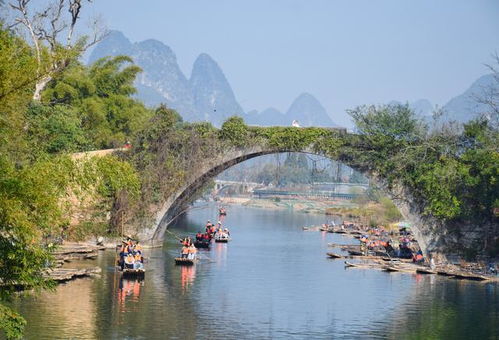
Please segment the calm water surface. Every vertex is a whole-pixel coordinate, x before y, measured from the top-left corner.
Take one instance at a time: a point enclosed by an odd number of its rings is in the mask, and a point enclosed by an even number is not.
[[[179,250],[179,243],[169,236],[164,248],[146,252],[149,259],[145,281],[123,280],[113,267],[114,255],[112,251],[102,252],[96,261],[88,261],[102,267],[104,273],[97,279],[82,279],[58,286],[55,292],[45,292],[38,296],[28,296],[17,302],[16,307],[28,320],[26,339],[269,339],[357,339],[361,338],[418,339],[499,339],[499,287],[495,284],[474,283],[438,277],[344,268],[342,260],[330,260],[325,257],[328,242],[349,243],[352,239],[321,232],[304,232],[301,226],[325,223],[324,216],[299,214],[288,211],[273,211],[234,206],[229,208],[225,223],[230,228],[233,239],[229,244],[215,244],[210,251],[201,251],[202,261],[191,268],[175,266],[173,260]],[[202,229],[206,220],[215,218],[216,206],[192,210],[170,229],[177,234],[185,235]]]

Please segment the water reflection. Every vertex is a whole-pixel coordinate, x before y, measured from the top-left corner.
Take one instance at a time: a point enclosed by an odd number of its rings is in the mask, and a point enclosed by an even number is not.
[[[28,318],[27,339],[154,339],[235,338],[242,339],[275,338],[456,338],[471,338],[490,339],[498,337],[499,301],[497,285],[486,285],[438,277],[353,269],[345,270],[342,261],[330,261],[325,256],[328,242],[347,243],[353,240],[329,233],[302,231],[301,226],[324,223],[326,219],[322,216],[234,207],[230,207],[226,220],[231,227],[232,241],[228,243],[214,243],[211,250],[200,252],[200,261],[193,267],[175,266],[174,261],[180,247],[177,240],[166,240],[164,248],[147,251],[147,271],[144,280],[122,278],[114,269],[114,252],[101,253],[96,262],[104,270],[100,278],[80,280],[58,286],[55,292],[45,292],[38,296],[24,297],[15,307]],[[216,214],[216,207],[210,210],[198,210],[181,219],[172,230],[180,234],[194,233]]]
[[[493,283],[480,283],[456,280],[434,276],[417,275],[418,284],[414,288],[415,293],[410,300],[400,301],[399,307],[385,317],[394,322],[389,323],[385,320],[370,323],[366,331],[358,334],[377,338],[396,337],[402,339],[495,339],[499,338],[499,292],[498,285]]]
[[[181,285],[183,292],[186,292],[190,285],[194,282],[196,273],[196,266],[194,265],[192,266],[181,266],[180,270],[181,274]]]
[[[118,299],[118,303],[123,311],[125,305],[125,301],[127,298],[133,302],[137,302],[140,297],[140,292],[141,288],[144,284],[143,278],[129,278],[121,277],[119,280],[119,288],[117,289]]]

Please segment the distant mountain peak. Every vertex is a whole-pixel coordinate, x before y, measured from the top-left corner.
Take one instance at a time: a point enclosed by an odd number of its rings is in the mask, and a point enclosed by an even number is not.
[[[295,101],[300,100],[309,100],[314,101],[320,104],[316,97],[311,94],[307,92],[302,92],[295,100]]]
[[[474,81],[468,89],[461,94],[453,98],[442,108],[444,113],[443,121],[455,121],[463,123],[475,118],[489,111],[491,109],[485,104],[480,102],[479,98],[485,94],[487,90],[498,86],[493,74],[486,74]]]
[[[206,63],[207,64],[213,64],[217,66],[218,68],[218,64],[215,61],[209,54],[205,53],[201,53],[196,59],[194,65],[197,63],[202,64]]]
[[[286,113],[287,120],[291,121],[296,120],[303,126],[335,126],[335,125],[318,99],[311,94],[306,92],[302,93],[295,99]]]
[[[269,108],[259,113],[245,114],[238,102],[224,73],[216,61],[206,53],[201,53],[194,62],[190,78],[188,80],[178,66],[176,56],[172,49],[161,41],[150,39],[133,43],[121,32],[112,30],[107,37],[95,47],[90,56],[89,61],[93,62],[100,58],[107,56],[126,55],[130,56],[143,71],[138,76],[135,83],[138,90],[137,98],[143,100],[146,105],[153,106],[164,103],[175,109],[188,121],[194,121],[205,120],[219,126],[230,116],[235,115],[243,116],[249,124],[290,126],[293,120],[298,120],[302,126],[330,126],[334,125],[321,103],[311,94],[307,92],[302,93],[295,99],[287,112],[283,113],[274,108]]]
[[[103,40],[96,45],[89,57],[89,63],[92,63],[101,58],[106,56],[129,55],[132,53],[133,44],[130,41],[121,31],[111,30],[106,36]]]
[[[204,120],[210,121],[216,125],[220,125],[229,117],[233,115],[243,115],[244,112],[236,100],[231,87],[222,70],[213,58],[205,53],[201,53],[194,63],[189,84],[192,90],[194,97],[194,101],[196,108],[202,115]]]
[[[158,40],[154,39],[149,39],[136,43],[136,45],[142,47],[140,48],[155,50],[155,51],[167,54],[171,54],[175,56],[175,54],[169,46]]]
[[[216,61],[212,57],[205,53],[203,53],[198,56],[194,62],[190,80],[191,84],[194,84],[199,81],[199,76],[209,76],[210,80],[218,82],[220,86],[221,85],[228,86],[228,82],[222,70]]]

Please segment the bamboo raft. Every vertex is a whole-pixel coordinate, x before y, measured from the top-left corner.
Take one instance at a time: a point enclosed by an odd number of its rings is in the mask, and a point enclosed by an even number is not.
[[[381,269],[384,271],[391,272],[397,272],[401,271],[401,268],[399,268],[395,266],[385,266]]]
[[[178,265],[185,265],[189,266],[194,264],[195,263],[195,259],[181,258],[175,258],[175,264]]]
[[[208,239],[208,241],[196,241],[194,242],[194,246],[199,249],[200,248],[209,249],[211,245],[211,243]]]
[[[416,273],[423,274],[437,274],[437,272],[433,270],[425,268],[418,268],[417,270],[416,268]]]
[[[455,273],[450,271],[442,270],[438,270],[437,273],[439,275],[452,277],[455,276]]]
[[[123,270],[119,270],[121,271],[123,276],[144,276],[145,274],[145,269],[136,269],[124,268]]]
[[[462,272],[464,273],[455,273],[454,276],[455,279],[463,279],[477,281],[484,281],[491,280],[492,278],[482,275],[478,274],[468,273]]]

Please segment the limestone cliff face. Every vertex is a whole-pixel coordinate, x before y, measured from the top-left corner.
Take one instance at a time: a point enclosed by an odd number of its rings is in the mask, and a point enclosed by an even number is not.
[[[137,97],[143,101],[146,105],[153,106],[164,103],[182,113],[184,119],[192,121],[200,118],[195,111],[194,102],[194,98],[187,79],[181,71],[174,53],[168,46],[159,41],[151,39],[136,43],[131,43],[121,32],[113,31],[102,42],[98,44],[92,52],[89,58],[90,63],[107,56],[127,55],[131,57],[136,64],[141,67],[143,71],[139,74],[135,83],[138,90]]]
[[[296,98],[286,113],[282,113],[275,109],[271,108],[259,113],[246,114],[236,99],[230,84],[220,66],[208,54],[202,53],[196,60],[193,66],[190,79],[186,77],[179,67],[175,54],[170,47],[159,41],[151,39],[134,43],[130,42],[121,32],[113,31],[95,47],[89,58],[90,63],[107,56],[129,55],[143,71],[138,75],[135,85],[138,91],[136,97],[149,106],[156,106],[163,103],[176,110],[188,121],[208,121],[219,127],[229,117],[235,115],[243,117],[248,124],[267,126],[290,126],[293,120],[298,120],[302,126],[323,126],[327,127],[336,126],[318,100],[310,94],[304,93]]]
[[[336,126],[328,115],[325,109],[315,97],[308,93],[301,93],[294,101],[286,113],[286,119],[291,122],[296,119],[302,126],[310,126],[331,127]]]
[[[231,116],[236,115],[242,116],[244,114],[243,110],[236,100],[233,92],[223,72],[216,62],[208,54],[201,54],[195,61],[189,83],[194,99],[195,110],[202,119],[210,122],[219,127],[225,120]]]
[[[135,82],[138,92],[136,96],[148,106],[156,106],[163,103],[179,112],[186,121],[208,121],[219,127],[231,115],[244,115],[243,110],[236,100],[230,85],[218,64],[208,54],[201,54],[194,64],[191,77],[188,81],[178,64],[175,53],[168,46],[157,40],[151,39],[135,43],[131,43],[121,32],[112,31],[108,37],[96,46],[89,58],[90,63],[107,56],[128,55],[142,70]]]
[[[245,116],[245,118],[248,124],[263,126],[291,126],[292,122],[296,120],[303,127],[315,126],[320,127],[338,127],[332,120],[320,102],[312,95],[308,93],[302,93],[294,100],[288,110],[284,113],[274,108],[269,108],[261,112],[252,111]]]

